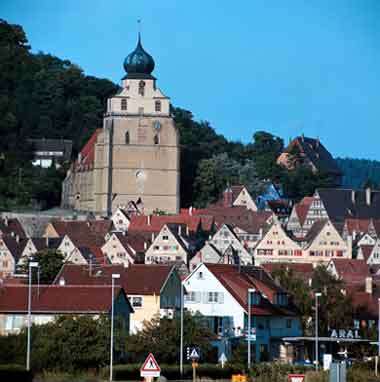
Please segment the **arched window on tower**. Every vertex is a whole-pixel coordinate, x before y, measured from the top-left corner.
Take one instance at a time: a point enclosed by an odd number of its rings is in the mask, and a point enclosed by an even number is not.
[[[139,95],[144,96],[145,92],[145,81],[142,81],[142,79],[139,83],[139,87],[138,91]]]
[[[156,102],[155,100],[155,111],[157,112],[161,112],[161,101],[157,100]]]
[[[159,137],[159,133],[156,133],[154,136],[154,144],[157,145],[159,144],[159,139],[160,141]]]
[[[125,136],[125,144],[129,144],[130,142],[130,136],[129,131],[126,131]]]
[[[127,99],[123,98],[121,100],[121,110],[127,110]]]

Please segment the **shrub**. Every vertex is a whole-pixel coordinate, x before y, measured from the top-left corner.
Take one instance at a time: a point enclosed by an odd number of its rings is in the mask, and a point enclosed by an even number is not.
[[[198,377],[205,377],[213,379],[230,379],[233,374],[241,373],[242,369],[241,365],[226,365],[223,369],[220,365],[210,364],[199,364],[196,371]],[[127,365],[115,365],[113,369],[113,374],[114,380],[137,380],[141,379],[140,374],[140,370],[141,364],[131,364]],[[161,369],[161,374],[169,380],[182,379],[192,379],[192,368],[190,364],[184,364],[183,373],[182,377],[180,374],[178,365],[167,365],[160,365]],[[109,368],[102,369],[102,375],[105,379],[109,374]]]
[[[0,381],[15,381],[32,382],[33,380],[33,375],[31,371],[27,371],[23,366],[12,364],[8,365],[0,365]]]

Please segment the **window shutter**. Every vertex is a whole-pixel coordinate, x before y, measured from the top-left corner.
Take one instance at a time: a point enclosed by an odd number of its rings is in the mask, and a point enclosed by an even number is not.
[[[224,293],[222,292],[218,292],[218,303],[223,303],[224,301]]]
[[[208,301],[208,293],[210,292],[203,292],[203,303],[206,303],[207,305]]]
[[[195,292],[195,302],[200,303],[201,303],[201,296],[202,296],[201,292]]]

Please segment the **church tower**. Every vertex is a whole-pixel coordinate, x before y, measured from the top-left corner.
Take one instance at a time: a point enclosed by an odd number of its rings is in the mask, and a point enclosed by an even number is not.
[[[127,206],[136,202],[146,215],[157,209],[172,213],[178,213],[180,200],[179,195],[180,170],[179,163],[180,154],[179,143],[179,134],[170,112],[170,99],[162,93],[156,84],[156,79],[152,74],[155,64],[153,58],[143,49],[140,34],[134,51],[127,56],[124,62],[126,74],[123,78],[120,92],[108,100],[103,126],[94,139],[92,174],[86,177],[90,181],[84,181],[84,177],[69,174],[65,182],[71,177],[74,182],[79,184],[67,186],[76,195],[63,200],[73,200],[74,208],[91,211],[97,214],[109,215],[120,205]],[[85,160],[80,154],[78,161]]]

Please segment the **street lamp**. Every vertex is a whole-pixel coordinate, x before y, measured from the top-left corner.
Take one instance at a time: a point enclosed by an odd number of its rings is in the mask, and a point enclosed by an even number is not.
[[[251,293],[254,293],[256,290],[252,288],[249,288],[248,291],[248,324],[247,326],[248,334],[247,338],[248,342],[248,371],[250,370],[251,366]]]
[[[181,281],[180,286],[181,284],[180,303],[180,374],[182,377],[183,371],[183,336],[184,328],[183,321],[184,301],[184,287]]]
[[[114,315],[114,289],[115,279],[119,279],[120,278],[120,274],[112,274],[112,291],[111,320],[111,335],[110,354],[110,376],[109,380],[112,381],[113,379],[113,335],[114,329],[113,331]]]
[[[31,290],[32,269],[39,266],[38,262],[35,262],[31,261],[30,263],[29,261],[28,282],[29,283],[28,290],[28,315],[27,336],[27,353],[26,368],[29,372],[30,368],[30,363],[31,341],[31,311],[32,295]]]
[[[319,351],[318,340],[318,297],[321,297],[323,293],[317,292],[315,294],[315,368],[317,372],[318,370],[319,358],[318,349]]]

